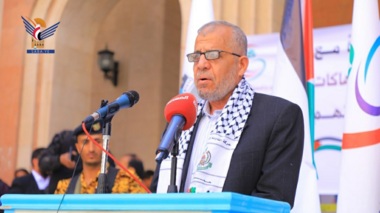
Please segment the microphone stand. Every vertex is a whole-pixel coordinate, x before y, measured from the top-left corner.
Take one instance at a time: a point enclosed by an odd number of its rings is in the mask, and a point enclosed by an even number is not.
[[[171,152],[172,156],[171,163],[170,184],[167,191],[169,193],[177,193],[178,189],[176,185],[176,181],[177,161],[177,157],[179,153],[179,147],[178,140],[181,134],[183,126],[178,126],[173,135],[173,136],[174,137],[169,139],[170,143],[167,147],[159,147],[157,152],[158,152],[155,159],[157,163],[157,164],[161,164],[162,160],[166,158]],[[167,127],[166,130],[171,129],[170,127]]]
[[[170,184],[168,187],[167,192],[170,193],[178,193],[178,188],[176,184],[176,180],[177,162],[177,157],[179,153],[179,147],[178,140],[178,136],[175,136],[173,140],[174,140],[174,144],[172,152],[171,167]]]
[[[106,175],[107,167],[107,162],[108,158],[107,154],[103,151],[102,153],[101,164],[101,168],[100,173],[98,177],[98,185],[96,190],[96,194],[107,193],[106,179],[107,179]],[[105,150],[109,151],[108,146],[109,148],[109,141],[111,133],[111,121],[113,117],[112,115],[112,117],[105,119],[104,118],[104,123],[102,129],[103,138],[103,142],[102,146]],[[102,105],[107,103],[109,101],[106,101],[102,100]]]

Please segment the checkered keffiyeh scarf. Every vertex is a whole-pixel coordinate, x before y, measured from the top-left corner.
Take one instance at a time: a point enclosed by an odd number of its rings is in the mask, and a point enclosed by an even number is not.
[[[247,81],[243,78],[238,85],[224,108],[217,122],[215,128],[211,131],[215,133],[234,140],[239,139],[251,109],[254,94],[254,90],[250,86]],[[186,154],[186,152],[193,130],[194,126],[189,129],[190,130],[183,131],[179,139],[179,156]],[[201,113],[205,103],[204,101],[198,103],[198,115]]]
[[[193,177],[191,184],[191,188],[196,188],[196,192],[209,191],[221,191],[229,166],[232,154],[239,140],[252,106],[254,95],[254,91],[245,79],[244,77],[239,83],[225,106],[216,122],[216,125],[211,129],[210,136],[206,142],[206,147],[201,161],[198,165],[198,168],[202,168],[205,157],[207,155],[209,160],[207,169],[199,169],[202,170],[193,174],[189,171],[188,175],[192,175]],[[179,150],[177,168],[177,184],[179,187],[179,182],[181,178],[183,164],[194,126],[189,129],[190,130],[183,131],[179,139]],[[160,170],[159,181],[157,192],[166,192],[167,186],[169,185],[165,185],[160,189],[161,183],[169,181],[170,173],[170,157],[162,161]],[[197,180],[209,178],[203,176],[219,176],[218,180],[208,180],[212,186],[203,187],[204,183],[199,183],[202,185],[199,185]],[[198,103],[198,116],[202,111],[206,101],[202,101]]]

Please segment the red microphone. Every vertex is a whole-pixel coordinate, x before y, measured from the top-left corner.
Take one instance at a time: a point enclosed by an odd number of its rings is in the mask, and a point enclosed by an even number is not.
[[[196,119],[197,111],[197,103],[196,99],[194,95],[190,93],[184,93],[178,95],[174,97],[167,103],[165,108],[164,113],[166,119],[169,124],[161,140],[161,143],[156,152],[156,161],[160,162],[167,157],[172,150],[175,143],[178,139],[182,131],[190,128],[194,123]]]

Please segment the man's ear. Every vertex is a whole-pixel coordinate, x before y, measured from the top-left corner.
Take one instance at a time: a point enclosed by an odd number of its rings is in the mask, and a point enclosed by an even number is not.
[[[39,162],[38,158],[33,158],[32,161],[32,165],[33,169],[37,170],[35,169],[39,168],[38,162]]]
[[[78,153],[80,153],[82,149],[82,148],[77,141],[75,144],[74,144]]]
[[[247,56],[241,56],[239,59],[239,66],[238,64],[239,68],[238,73],[239,77],[243,77],[243,76],[247,69],[248,68],[249,60]]]

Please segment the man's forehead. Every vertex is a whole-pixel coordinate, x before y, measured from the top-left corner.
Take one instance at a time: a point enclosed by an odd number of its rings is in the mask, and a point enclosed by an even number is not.
[[[89,139],[86,134],[82,134],[77,136],[78,141],[80,141],[84,140]],[[100,138],[102,138],[102,134],[91,134],[91,137],[95,139]]]
[[[227,45],[228,47],[228,43],[225,37],[223,37],[218,34],[207,34],[209,35],[202,36],[198,36],[195,43],[195,50],[198,51],[203,51],[219,49],[224,49]]]

